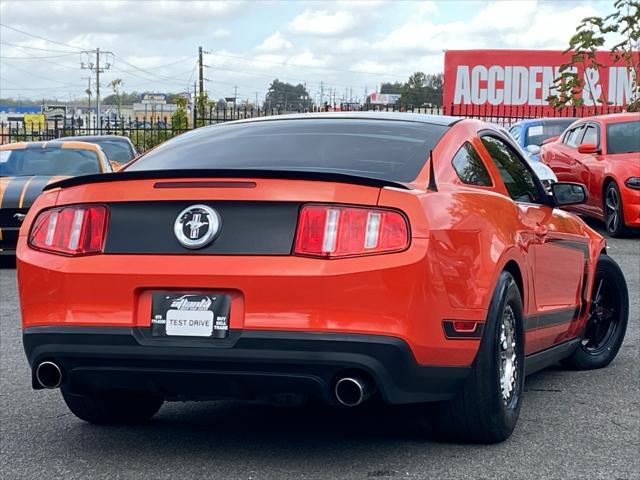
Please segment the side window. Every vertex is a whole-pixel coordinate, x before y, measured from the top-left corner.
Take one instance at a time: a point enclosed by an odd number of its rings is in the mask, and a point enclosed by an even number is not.
[[[469,142],[466,142],[458,151],[452,160],[452,164],[458,176],[463,183],[471,185],[486,186],[492,186],[492,182],[489,174],[485,166],[480,157],[474,148]]]
[[[569,146],[572,147],[576,147],[579,143],[581,137],[584,130],[584,125],[582,125],[575,128],[570,131],[565,143]]]
[[[533,203],[540,200],[540,193],[534,179],[532,174],[519,156],[511,147],[501,140],[495,137],[485,136],[481,140],[500,173],[501,177],[510,196],[515,201]]]
[[[518,142],[520,137],[520,127],[518,126],[513,126],[509,131],[509,132],[516,141]]]
[[[585,133],[582,140],[579,144],[591,144],[598,145],[598,135],[596,127],[592,125],[588,125],[586,128]]]

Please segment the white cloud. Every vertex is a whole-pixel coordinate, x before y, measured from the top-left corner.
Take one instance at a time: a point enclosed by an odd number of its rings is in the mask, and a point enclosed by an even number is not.
[[[342,10],[333,11],[323,10],[306,10],[294,18],[289,24],[289,30],[294,33],[306,35],[329,36],[337,36],[342,35],[354,29],[357,23],[355,17],[350,11]]]
[[[501,48],[528,48],[565,49],[579,19],[598,13],[590,6],[574,6],[570,4],[571,8],[563,9],[561,3],[554,4],[516,1],[496,1],[487,5],[468,22],[456,21],[448,23],[435,24],[426,11],[409,19],[399,27],[374,44],[374,49],[378,51],[431,54],[438,54],[446,49]]]
[[[223,28],[219,28],[214,31],[211,35],[213,39],[217,39],[217,40],[221,39],[225,39],[231,37],[231,32],[228,30]]]
[[[258,51],[271,52],[277,52],[288,49],[292,48],[293,44],[289,41],[277,30],[275,33],[267,38],[256,48]]]
[[[239,95],[254,97],[256,91],[263,95],[274,77],[293,83],[307,83],[311,93],[318,92],[322,81],[325,91],[351,89],[358,95],[384,81],[404,81],[413,71],[436,73],[443,70],[443,49],[504,48],[564,49],[580,18],[593,14],[605,15],[612,7],[588,0],[510,2],[500,1],[457,3],[452,7],[445,1],[400,2],[379,0],[347,1],[314,0],[305,2],[234,2],[110,1],[0,1],[0,16],[4,24],[66,44],[92,49],[98,46],[117,55],[114,65],[101,76],[104,85],[114,78],[123,78],[126,90],[181,91],[197,79],[196,61],[198,45],[212,53],[205,56],[206,88],[214,98],[232,95],[237,85]],[[46,50],[72,50],[1,27],[2,42],[44,49],[32,50],[0,45],[1,96],[26,96],[42,98],[42,94],[83,97],[88,71],[79,69],[80,56]],[[439,18],[449,8],[469,10],[464,21],[451,15],[446,23]],[[136,70],[124,61],[146,71]]]

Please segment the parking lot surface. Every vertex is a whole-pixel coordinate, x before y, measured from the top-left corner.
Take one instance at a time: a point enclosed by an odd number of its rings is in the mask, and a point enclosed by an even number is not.
[[[638,356],[640,331],[640,237],[620,240],[609,239],[609,254],[620,263],[628,282],[631,304],[628,334],[615,362],[606,369],[586,372],[567,371],[557,366],[528,377],[520,421],[511,439],[499,445],[484,446],[441,443],[432,438],[411,433],[412,417],[405,412],[372,407],[361,410],[336,410],[317,407],[271,407],[228,402],[166,403],[149,425],[132,427],[99,427],[85,424],[68,412],[58,391],[31,391],[30,375],[22,347],[15,269],[0,269],[0,330],[0,477],[4,479],[134,479],[205,478],[244,479],[342,479],[541,478],[640,479],[640,369]]]

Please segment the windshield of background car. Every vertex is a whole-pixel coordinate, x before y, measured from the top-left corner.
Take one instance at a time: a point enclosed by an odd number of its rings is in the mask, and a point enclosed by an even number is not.
[[[611,154],[640,152],[640,121],[631,121],[627,122],[611,123],[606,126],[607,136],[607,153]]]
[[[82,149],[42,148],[35,149],[21,149],[0,151],[0,176],[29,176],[42,175],[73,176],[100,173],[101,169],[98,157],[94,151]]]
[[[134,156],[133,152],[129,144],[123,141],[109,140],[99,140],[101,141],[91,142],[98,144],[104,152],[107,158],[117,162],[120,164],[124,164],[130,161]]]
[[[556,122],[549,124],[530,126],[526,131],[525,146],[532,145],[541,146],[544,140],[561,135],[576,119],[571,119],[564,122]]]
[[[249,169],[338,173],[403,182],[413,181],[424,165],[429,154],[447,130],[447,126],[404,121],[348,119],[300,119],[250,122],[207,127],[183,134],[161,145],[140,158],[125,170],[130,171],[176,169]]]

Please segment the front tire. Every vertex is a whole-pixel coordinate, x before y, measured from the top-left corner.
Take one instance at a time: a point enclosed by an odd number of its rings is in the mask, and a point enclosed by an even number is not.
[[[479,350],[473,365],[472,372],[459,394],[452,400],[435,405],[432,418],[432,424],[436,433],[447,440],[480,443],[496,443],[506,440],[512,434],[519,416],[524,380],[524,343],[522,301],[518,287],[512,275],[507,272],[502,272],[492,298]]]
[[[609,256],[601,254],[596,267],[590,310],[584,335],[580,345],[573,354],[563,362],[568,366],[577,370],[588,370],[606,367],[616,356],[623,342],[627,327],[629,306],[628,292],[625,278],[618,264]]]
[[[615,182],[611,181],[607,186],[605,190],[604,203],[604,214],[606,229],[608,234],[613,237],[619,237],[629,232],[624,222],[624,217],[622,205],[622,200],[619,189]]]
[[[72,394],[63,388],[62,393],[63,398],[70,411],[78,418],[92,424],[113,425],[139,424],[149,421],[157,412],[163,404],[163,399],[144,392],[115,391],[95,392],[85,395]]]

